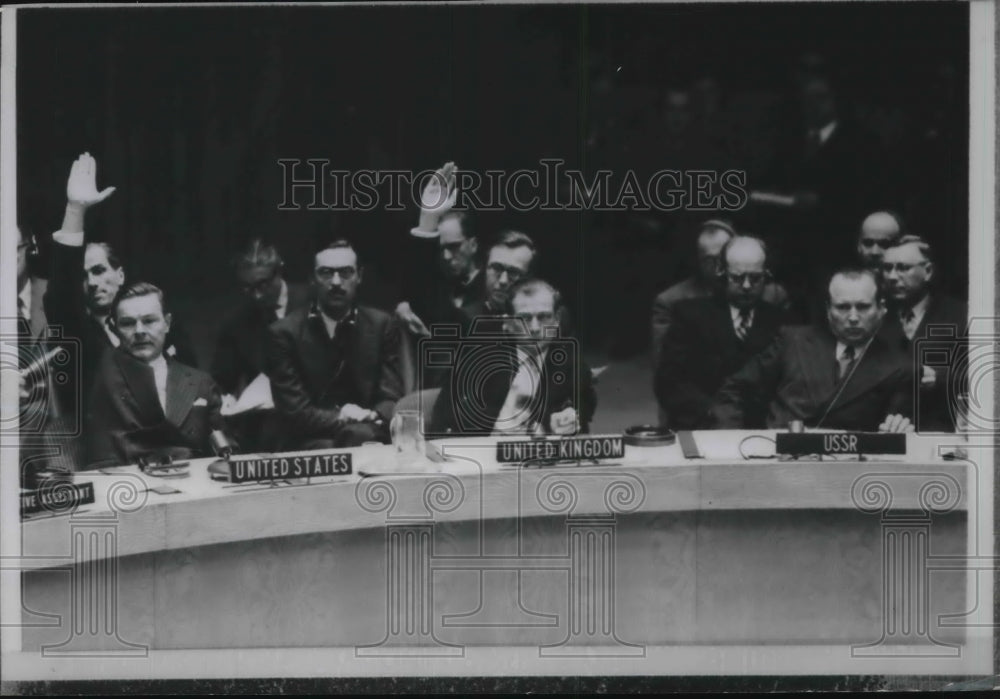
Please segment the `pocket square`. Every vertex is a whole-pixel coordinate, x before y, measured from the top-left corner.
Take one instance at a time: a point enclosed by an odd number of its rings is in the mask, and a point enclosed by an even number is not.
[[[203,407],[207,406],[207,402],[205,398],[198,398],[193,402],[192,407],[199,407],[199,406]]]

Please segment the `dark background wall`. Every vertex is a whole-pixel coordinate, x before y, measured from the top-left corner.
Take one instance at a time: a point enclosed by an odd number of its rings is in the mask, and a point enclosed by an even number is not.
[[[57,229],[64,204],[65,178],[72,159],[87,149],[99,160],[98,185],[117,185],[115,196],[90,214],[87,230],[119,247],[131,277],[157,281],[183,303],[232,287],[226,260],[253,235],[267,235],[282,246],[293,278],[305,276],[313,248],[336,233],[353,236],[372,268],[371,299],[386,303],[411,261],[393,251],[415,221],[416,211],[367,213],[278,211],[283,193],[279,157],[329,158],[337,168],[433,168],[450,159],[469,169],[532,167],[543,157],[562,157],[572,166],[665,167],[719,163],[738,166],[763,181],[774,164],[774,141],[793,118],[788,99],[794,60],[805,52],[820,53],[839,83],[845,106],[876,138],[892,183],[886,202],[905,210],[934,240],[947,246],[944,275],[951,288],[964,292],[967,263],[967,6],[962,3],[797,3],[788,5],[492,6],[23,10],[18,13],[18,136],[19,218],[39,233]],[[543,249],[546,274],[565,290],[586,333],[598,340],[614,328],[589,318],[616,312],[601,302],[602,274],[614,285],[630,258],[607,261],[596,239],[610,230],[647,265],[630,271],[645,281],[634,289],[634,305],[647,308],[652,292],[683,274],[691,250],[669,231],[689,225],[684,215],[656,215],[652,224],[575,212],[487,214],[484,229],[510,225],[536,235]],[[738,124],[740,149],[679,153],[663,140],[662,96],[667,88],[687,89],[707,75],[720,84],[730,122]]]

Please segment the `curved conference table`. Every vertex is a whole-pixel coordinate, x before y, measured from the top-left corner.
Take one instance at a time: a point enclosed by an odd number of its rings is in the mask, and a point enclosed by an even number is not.
[[[861,655],[899,643],[939,655],[964,642],[959,620],[968,612],[968,502],[976,479],[970,462],[940,458],[937,440],[910,434],[907,457],[788,461],[773,458],[773,433],[695,432],[704,459],[685,459],[678,445],[627,449],[618,463],[522,469],[496,463],[496,439],[458,439],[433,443],[445,463],[422,462],[396,474],[394,449],[378,445],[351,450],[356,474],[280,484],[231,484],[210,480],[207,460],[193,461],[187,479],[160,479],[127,467],[77,474],[77,482],[93,481],[97,501],[70,514],[32,518],[22,526],[23,649],[47,654],[144,653],[149,649],[292,647],[354,647],[358,655],[454,655],[467,646],[538,646],[542,655],[578,655],[600,646],[604,655],[641,655],[647,645],[850,644]]]

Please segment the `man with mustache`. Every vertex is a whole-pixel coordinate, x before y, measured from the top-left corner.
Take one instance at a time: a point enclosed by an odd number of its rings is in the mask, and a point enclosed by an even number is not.
[[[906,357],[877,333],[887,310],[878,277],[871,269],[849,268],[834,273],[828,285],[827,302],[827,322],[821,325],[783,327],[771,345],[726,380],[715,396],[712,408],[715,427],[725,429],[761,427],[750,423],[749,416],[758,410],[764,411],[767,429],[787,429],[790,421],[800,420],[808,427],[865,431],[912,432],[912,372]]]
[[[287,428],[284,449],[320,449],[356,446],[368,441],[389,442],[388,426],[396,402],[403,393],[400,359],[400,330],[395,320],[383,311],[356,304],[356,297],[363,273],[355,249],[346,240],[337,240],[315,254],[311,284],[315,295],[314,305],[293,312],[270,326],[265,347],[265,370],[270,380],[274,403]]]
[[[140,458],[210,456],[212,452],[209,438],[212,430],[223,430],[219,389],[209,375],[179,362],[163,352],[172,320],[165,308],[163,292],[152,284],[141,282],[129,287],[119,294],[111,310],[112,325],[120,340],[118,347],[107,349],[102,357],[89,405],[85,426],[88,437],[88,463],[90,467],[133,463]]]

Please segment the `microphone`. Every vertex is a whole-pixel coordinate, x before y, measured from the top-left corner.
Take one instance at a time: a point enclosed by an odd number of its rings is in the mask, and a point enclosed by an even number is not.
[[[213,430],[210,434],[210,444],[215,454],[221,459],[228,461],[232,454],[232,448],[225,435],[221,430]]]

